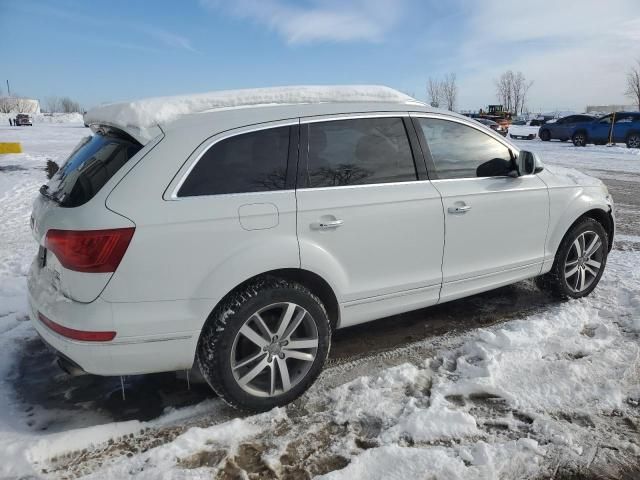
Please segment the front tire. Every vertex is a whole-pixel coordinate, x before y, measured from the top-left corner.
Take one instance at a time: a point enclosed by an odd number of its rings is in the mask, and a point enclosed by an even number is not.
[[[542,130],[539,135],[541,140],[544,141],[550,141],[551,137],[550,132],[547,130]]]
[[[640,148],[640,134],[636,133],[632,133],[627,137],[626,144],[628,148]]]
[[[215,392],[231,406],[249,411],[264,411],[289,403],[304,393],[319,375],[329,352],[331,328],[324,305],[311,291],[298,283],[265,276],[230,294],[212,313],[203,328],[197,351],[197,363],[203,376]]]
[[[608,236],[603,226],[593,218],[585,217],[573,226],[567,233],[563,239],[556,254],[552,268],[548,273],[537,278],[536,283],[541,289],[549,291],[558,298],[580,298],[589,295],[596,287],[599,282],[605,268],[608,254]]]

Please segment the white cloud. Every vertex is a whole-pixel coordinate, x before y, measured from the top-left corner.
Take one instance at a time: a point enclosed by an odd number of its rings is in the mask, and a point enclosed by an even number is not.
[[[185,37],[165,30],[157,27],[142,24],[134,26],[134,28],[171,48],[178,48],[195,51],[189,39]]]
[[[231,7],[217,0],[201,0],[201,4],[211,8],[223,8],[237,17],[250,19],[275,30],[290,44],[308,43],[322,41],[342,42],[349,41],[358,41],[379,42],[390,29],[396,25],[403,11],[403,0],[358,0],[350,2],[331,0],[316,0],[305,5],[281,0],[237,0]]]
[[[534,4],[527,2],[505,2],[497,0],[486,0],[481,3],[475,3],[471,13],[470,25],[452,62],[465,72],[461,75],[461,106],[476,109],[495,100],[494,79],[507,69],[520,70],[535,83],[530,91],[528,105],[535,109],[572,108],[580,111],[588,104],[631,103],[623,95],[626,70],[636,58],[640,57],[640,3],[636,0],[579,1],[539,0]]]

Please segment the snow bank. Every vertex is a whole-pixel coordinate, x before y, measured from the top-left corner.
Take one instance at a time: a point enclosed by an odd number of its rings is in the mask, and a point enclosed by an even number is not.
[[[38,114],[30,114],[33,124],[68,124],[66,123],[75,124],[83,124],[83,115],[80,113],[64,113],[44,114],[40,113]],[[9,126],[9,118],[15,118],[16,114],[0,113],[0,125],[4,125]]]
[[[217,91],[199,94],[152,98],[135,101],[109,104],[93,108],[85,115],[88,122],[105,122],[115,125],[131,126],[144,129],[160,124],[167,124],[182,115],[202,112],[218,108],[258,105],[281,104],[299,104],[337,102],[380,102],[403,103],[418,102],[411,97],[388,87],[380,86],[352,85],[354,86],[295,86]]]

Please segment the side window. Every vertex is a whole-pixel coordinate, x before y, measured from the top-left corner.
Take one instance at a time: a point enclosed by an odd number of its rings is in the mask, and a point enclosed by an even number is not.
[[[443,179],[503,176],[508,174],[512,169],[513,164],[510,150],[491,136],[469,126],[459,123],[446,120],[421,118],[419,121],[435,166],[438,178]]]
[[[290,126],[273,128],[242,134],[225,139],[211,146],[199,160],[186,179],[178,192],[178,197],[239,193],[258,192],[284,189],[287,173],[287,165],[289,146]]]
[[[599,120],[598,123],[601,124],[611,124],[612,116],[610,115],[605,117],[604,117]]]
[[[626,114],[622,115],[619,115],[615,117],[615,124],[623,123],[629,123],[633,122],[634,118],[634,116],[630,114]]]
[[[374,184],[413,181],[417,179],[415,166],[404,124],[401,118],[391,118],[351,119],[312,123],[308,125],[309,143],[306,185],[312,188],[351,185]]]

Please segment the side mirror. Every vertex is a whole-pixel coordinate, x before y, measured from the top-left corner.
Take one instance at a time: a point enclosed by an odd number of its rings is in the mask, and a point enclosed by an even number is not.
[[[529,175],[533,174],[538,173],[543,169],[542,165],[537,159],[534,153],[525,150],[521,150],[515,160],[516,165],[519,176]]]

